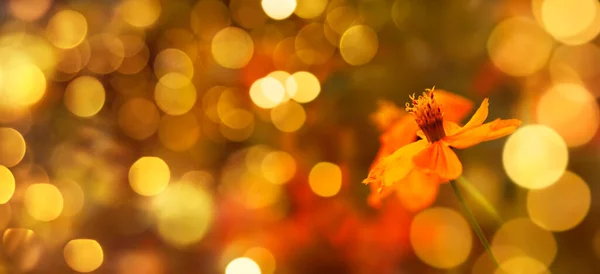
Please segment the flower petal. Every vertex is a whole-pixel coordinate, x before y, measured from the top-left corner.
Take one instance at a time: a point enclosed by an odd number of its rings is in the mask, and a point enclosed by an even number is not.
[[[436,142],[419,153],[412,159],[416,167],[426,172],[434,173],[442,179],[447,180],[452,180],[458,178],[462,173],[462,164],[452,149],[442,142]]]
[[[430,206],[435,200],[438,194],[439,184],[441,179],[434,174],[427,174],[415,169],[403,180],[395,186],[397,196],[404,207],[411,211],[415,212]]]
[[[401,118],[394,123],[386,132],[381,135],[380,140],[381,146],[375,159],[373,163],[372,167],[382,158],[391,154],[395,151],[402,147],[415,141],[416,139],[416,133],[419,129],[412,115],[406,115]]]
[[[466,98],[450,92],[443,90],[435,89],[435,97],[438,102],[442,105],[444,112],[444,119],[449,121],[458,122],[465,118],[473,109],[473,104],[470,100]]]
[[[383,178],[383,186],[389,186],[401,180],[408,175],[409,172],[414,168],[412,158],[423,150],[430,144],[425,140],[420,140],[410,144],[403,147],[399,149],[391,155],[387,157],[387,162]]]
[[[458,132],[456,133],[460,133],[470,129],[481,125],[487,119],[488,113],[489,102],[488,98],[487,98],[482,101],[482,102],[480,106],[476,112],[462,129]]]
[[[368,184],[373,183],[378,185],[378,188],[389,186],[405,177],[413,168],[413,164],[411,160],[415,155],[428,146],[427,141],[422,140],[414,142],[402,147],[390,155],[380,159],[369,172],[369,176],[362,183]]]
[[[455,135],[445,137],[444,140],[449,146],[460,149],[466,148],[480,143],[486,141],[497,139],[513,133],[521,123],[521,121],[516,119],[510,119],[506,120],[496,119],[496,120],[462,132]]]
[[[450,136],[455,134],[462,129],[461,128],[458,124],[450,121],[444,121],[443,123],[444,129],[446,136]]]

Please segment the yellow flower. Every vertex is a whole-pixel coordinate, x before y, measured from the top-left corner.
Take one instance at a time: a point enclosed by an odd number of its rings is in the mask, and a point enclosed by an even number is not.
[[[380,191],[385,191],[384,188],[398,183],[415,187],[420,185],[424,186],[441,183],[458,178],[462,173],[463,169],[462,164],[452,148],[461,149],[473,146],[482,142],[500,138],[513,133],[522,122],[516,119],[503,120],[499,119],[483,124],[488,115],[488,99],[486,98],[467,124],[462,127],[453,122],[444,119],[444,110],[437,100],[433,89],[428,89],[418,98],[411,96],[412,103],[406,103],[406,111],[410,112],[420,129],[416,134],[423,139],[411,143],[400,148],[390,155],[380,159],[370,171],[368,178],[362,182],[366,184],[376,182],[380,187]]]

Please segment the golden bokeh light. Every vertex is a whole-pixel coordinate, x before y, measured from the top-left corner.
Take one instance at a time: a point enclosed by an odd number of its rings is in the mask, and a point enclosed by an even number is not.
[[[280,104],[287,97],[285,88],[281,81],[272,77],[268,76],[266,77],[257,79],[251,86],[249,92],[250,97],[254,104],[261,108],[268,109],[272,108]]]
[[[351,27],[344,32],[341,38],[339,48],[343,59],[349,64],[357,66],[366,64],[373,59],[377,52],[379,45],[377,34],[369,27],[364,25],[357,25],[352,27]]]
[[[410,242],[417,257],[428,265],[438,268],[447,269],[456,267],[465,262],[472,248],[472,237],[470,227],[464,218],[457,212],[449,208],[435,207],[422,211],[415,216],[410,227]]]
[[[188,81],[184,82],[185,78],[178,77],[176,79],[172,77],[164,79],[161,83],[171,88],[181,88],[181,87],[192,79],[194,74],[194,66],[192,61],[186,53],[178,49],[169,48],[158,53],[154,61],[154,72],[157,79],[162,80],[165,75],[169,73],[177,73],[186,77]]]
[[[161,120],[158,130],[158,137],[162,144],[167,148],[174,151],[184,151],[190,149],[198,140],[200,136],[200,128],[198,120],[196,116],[192,111],[185,114],[177,116],[165,115]]]
[[[334,196],[340,192],[342,184],[342,172],[339,166],[333,163],[327,162],[320,162],[313,166],[309,174],[309,185],[312,191],[317,195],[323,197],[330,197]]]
[[[145,196],[154,196],[164,191],[170,180],[170,170],[168,165],[161,158],[155,157],[141,157],[131,165],[128,175],[129,182],[133,190],[140,195]]]
[[[319,17],[324,11],[328,4],[328,0],[297,0],[296,8],[294,12],[298,17],[306,19],[311,19]]]
[[[575,36],[589,28],[600,14],[597,14],[598,9],[598,5],[597,1],[589,0],[546,0],[541,3],[541,20],[547,32],[558,40]]]
[[[56,69],[60,72],[64,73],[66,77],[63,79],[59,79],[57,80],[66,81],[71,80],[75,76],[74,74],[82,70],[87,64],[90,58],[91,51],[89,44],[87,40],[83,40],[79,45],[73,48],[60,50],[57,51],[57,57]]]
[[[293,178],[296,172],[296,163],[294,159],[291,155],[286,152],[282,151],[273,151],[266,155],[263,159],[261,165],[261,169],[264,177],[272,183],[277,184],[282,184],[286,183]]]
[[[35,104],[44,96],[46,89],[46,77],[39,67],[25,60],[15,60],[15,64],[5,60],[3,64],[0,64],[0,94],[3,99],[0,105],[25,106],[29,106]],[[6,53],[10,54],[15,52],[3,52],[0,48],[0,57],[4,57],[11,58],[4,54]]]
[[[154,97],[157,105],[161,110],[170,115],[181,115],[190,111],[196,102],[197,94],[195,87],[186,76],[178,73],[166,73],[157,83],[154,92]]]
[[[59,189],[54,185],[47,183],[30,184],[25,191],[24,196],[24,205],[29,215],[33,218],[39,221],[45,221],[45,222],[54,220],[60,216],[63,209],[64,203],[63,197]]]
[[[25,154],[26,150],[26,144],[24,139],[22,135],[16,130],[12,128],[0,128],[0,165],[8,167],[12,167],[18,164],[23,158]]]
[[[528,125],[520,128],[513,134],[509,137],[504,146],[503,155],[503,164],[506,172],[513,182],[524,188],[533,189],[537,189],[546,187],[554,183],[562,176],[566,169],[569,158],[568,148],[565,142],[557,132],[551,128],[543,125]]]
[[[271,110],[270,115],[272,122],[276,128],[283,132],[294,132],[300,129],[304,124],[306,120],[306,113],[303,107],[299,103],[292,101],[288,101],[277,106]]]
[[[160,115],[158,110],[154,103],[146,99],[140,97],[136,97],[125,102],[120,108],[118,114],[118,122],[119,126],[127,136],[137,140],[142,140],[147,138],[154,134],[158,128],[160,119]]]
[[[262,25],[266,22],[268,18],[261,6],[261,0],[229,0],[229,9],[231,13],[232,18],[235,23],[246,29],[252,29],[258,27]]]
[[[512,258],[502,263],[499,267],[493,274],[523,274],[527,273],[546,274],[551,274],[546,265],[539,261],[530,257],[525,256],[521,256]]]
[[[244,257],[248,258],[256,262],[260,269],[262,274],[273,274],[276,269],[276,261],[273,254],[267,249],[262,247],[256,247],[249,249],[245,252]]]
[[[49,41],[55,46],[62,49],[69,49],[77,46],[83,41],[87,34],[87,22],[84,16],[79,12],[71,10],[63,10],[58,12],[50,19],[46,28],[46,35]]]
[[[537,122],[550,127],[556,131],[564,140],[569,147],[575,147],[584,145],[590,141],[597,133],[600,122],[600,110],[594,96],[584,87],[580,85],[571,83],[561,83],[553,86],[544,93],[537,104]],[[558,109],[562,110],[559,112],[555,111]]]
[[[240,69],[247,65],[254,53],[254,45],[252,39],[248,33],[242,29],[234,27],[228,27],[219,31],[214,37],[211,44],[211,50],[214,60],[220,65],[226,68],[233,69]]]
[[[77,182],[67,179],[56,181],[53,184],[57,186],[63,197],[64,202],[64,206],[62,212],[62,216],[74,216],[78,214],[82,209],[84,205],[84,193],[81,187]]]
[[[357,9],[349,5],[339,5],[330,10],[327,14],[326,21],[327,25],[336,33],[340,35],[347,31],[351,27],[360,23],[361,19],[359,12]]]
[[[261,5],[265,13],[271,18],[277,20],[282,20],[287,18],[294,13],[297,5],[296,0],[261,0]]]
[[[96,240],[88,239],[75,239],[68,242],[63,249],[63,254],[65,261],[70,268],[78,272],[83,273],[91,272],[99,268],[104,261],[104,253],[101,245]]]
[[[557,252],[557,244],[552,233],[539,227],[528,218],[518,218],[505,222],[502,226],[494,235],[491,243],[493,247],[496,246],[504,246],[517,248],[524,253],[523,254],[541,262],[542,263],[547,266],[551,264],[555,257]]]
[[[490,249],[494,257],[494,260],[492,260],[488,252],[484,251],[478,258],[473,265],[472,270],[472,274],[483,274],[494,273],[498,268],[498,264],[500,265],[509,260],[516,257],[522,257],[526,256],[524,252],[518,248],[513,246],[491,246]]]
[[[567,171],[563,175],[557,182],[543,189],[533,189],[528,191],[527,198],[527,210],[532,221],[541,227],[551,231],[565,231],[573,228],[583,221],[587,214],[590,208],[592,198],[590,189],[584,180],[574,173]]]
[[[2,238],[3,252],[10,260],[13,271],[22,272],[27,272],[35,268],[38,264],[44,250],[43,242],[35,232],[29,229],[23,228],[9,228],[4,231]]]
[[[157,219],[157,229],[160,237],[166,242],[174,247],[183,248],[198,242],[203,238],[209,229],[214,218],[214,207],[213,200],[210,194],[202,188],[196,187],[189,183],[182,182],[180,183],[170,184],[165,191],[154,199],[153,206]]]
[[[220,30],[227,27],[231,24],[231,20],[228,8],[227,7],[224,2],[217,0],[200,0],[202,1],[197,1],[192,10],[190,20],[192,30],[197,34],[205,41],[211,41],[215,34]]]
[[[258,264],[253,260],[249,258],[245,257],[241,257],[233,260],[229,262],[225,270],[225,274],[262,274],[261,270]]]
[[[87,39],[90,47],[90,58],[86,66],[89,71],[98,74],[108,74],[117,70],[122,63],[125,55],[123,42],[116,36],[106,33],[93,35]]]
[[[103,107],[105,100],[105,89],[101,82],[92,76],[80,76],[69,83],[65,91],[64,98],[64,104],[70,112],[79,117],[90,117],[96,115]]]
[[[4,166],[0,165],[0,204],[4,204],[8,202],[12,197],[15,191],[15,179],[12,173],[9,169]],[[0,229],[2,228],[0,225]]]
[[[207,189],[213,186],[215,182],[215,180],[211,173],[201,170],[191,170],[182,175],[180,181],[184,182],[191,183],[195,185],[207,188]]]
[[[336,49],[328,40],[325,35],[323,23],[312,23],[311,24],[305,25],[298,33],[295,39],[295,47],[296,55],[305,63],[311,65],[321,65],[328,61],[333,55]]]
[[[123,74],[130,75],[135,74],[141,71],[146,67],[149,60],[150,52],[148,47],[142,37],[135,35],[120,35],[119,38],[124,44],[124,54],[125,56],[122,63],[119,67],[117,71]]]
[[[564,26],[558,26],[556,19],[561,20],[559,17],[571,17],[573,10],[578,8],[569,7],[568,9],[557,12],[556,8],[561,5],[565,5],[564,1],[553,1],[555,3],[544,3],[548,1],[542,0],[532,0],[532,11],[535,18],[538,23],[546,28],[542,14],[542,5],[545,4],[547,9],[546,19],[550,24],[554,31],[549,31],[550,33],[563,32],[568,32],[573,34],[569,36],[559,37],[555,36],[554,38],[567,45],[579,45],[587,43],[594,39],[600,32],[600,5],[595,4],[596,10],[593,21],[589,24],[581,31],[577,32],[572,29],[563,29]],[[584,27],[585,22],[579,21],[579,18],[574,21],[569,22],[568,24],[572,24],[579,25],[579,27]],[[593,13],[590,11],[586,11],[586,15],[589,17]],[[583,4],[588,6],[593,3],[588,2]]]
[[[161,51],[169,48],[178,49],[182,51],[195,63],[199,61],[204,62],[204,59],[200,60],[198,58],[198,54],[204,54],[204,49],[205,43],[202,43],[200,47],[197,40],[198,39],[193,32],[183,28],[170,28],[163,31],[156,42],[157,51]]]
[[[530,75],[540,70],[547,62],[551,52],[553,44],[552,38],[541,29],[533,20],[522,17],[514,17],[505,20],[498,24],[491,33],[487,42],[488,55],[496,67],[506,74],[513,76],[525,76]]]
[[[592,93],[596,98],[600,96],[600,91],[593,87],[597,78],[600,73],[600,49],[597,45],[590,43],[574,46],[568,46],[564,45],[555,49],[549,64],[548,68],[552,82],[556,85],[566,83],[573,83],[582,85],[587,87],[588,91]]]
[[[300,71],[293,74],[287,80],[285,84],[286,91],[291,98],[295,101],[301,103],[307,103],[312,101],[318,96],[321,91],[321,86],[319,81],[317,77],[313,74],[309,72],[305,71]]]
[[[158,252],[146,249],[134,249],[136,250],[127,251],[124,255],[119,256],[117,264],[116,263],[117,274],[134,274],[138,273],[151,274],[164,274],[166,266],[165,263],[164,256]]]
[[[126,0],[121,3],[119,10],[124,21],[133,26],[136,27],[142,28],[150,26],[156,22],[159,17],[161,13],[161,6],[160,1],[156,0]]]
[[[7,4],[8,8],[13,16],[19,19],[27,22],[31,22],[36,20],[44,16],[49,9],[52,4],[52,0],[9,0]]]

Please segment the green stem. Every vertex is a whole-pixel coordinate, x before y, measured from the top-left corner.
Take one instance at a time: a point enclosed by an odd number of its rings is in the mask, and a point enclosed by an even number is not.
[[[462,188],[466,190],[471,197],[490,215],[492,216],[495,221],[499,224],[503,223],[502,219],[495,209],[485,197],[482,193],[478,191],[476,187],[472,185],[469,180],[462,176],[458,178],[457,177],[456,181]]]
[[[489,243],[475,218],[466,204],[461,192],[455,182],[456,181],[449,181],[458,199],[461,206],[473,228],[478,237],[484,246],[489,255],[491,259],[495,264],[498,268],[498,264],[493,254]]]

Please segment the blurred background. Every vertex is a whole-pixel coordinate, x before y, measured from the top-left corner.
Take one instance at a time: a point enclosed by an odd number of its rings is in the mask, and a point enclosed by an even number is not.
[[[600,28],[600,5],[596,0],[469,1],[365,0],[5,0],[0,3],[0,251],[0,273],[114,273],[118,274],[209,273],[246,274],[308,273],[498,273],[465,218],[450,187],[443,184],[433,206],[416,212],[406,209],[394,194],[375,208],[367,203],[370,187],[362,184],[379,148],[382,122],[392,123],[396,117],[381,109],[381,99],[397,104],[399,116],[409,95],[433,86],[465,96],[477,107],[484,97],[490,97],[490,118],[519,118],[525,123],[513,135],[458,152],[464,166],[464,175],[497,210],[503,221],[498,222],[471,199],[467,199],[490,242],[496,257],[509,273],[600,273],[600,255],[600,133],[600,50],[597,39]]]

